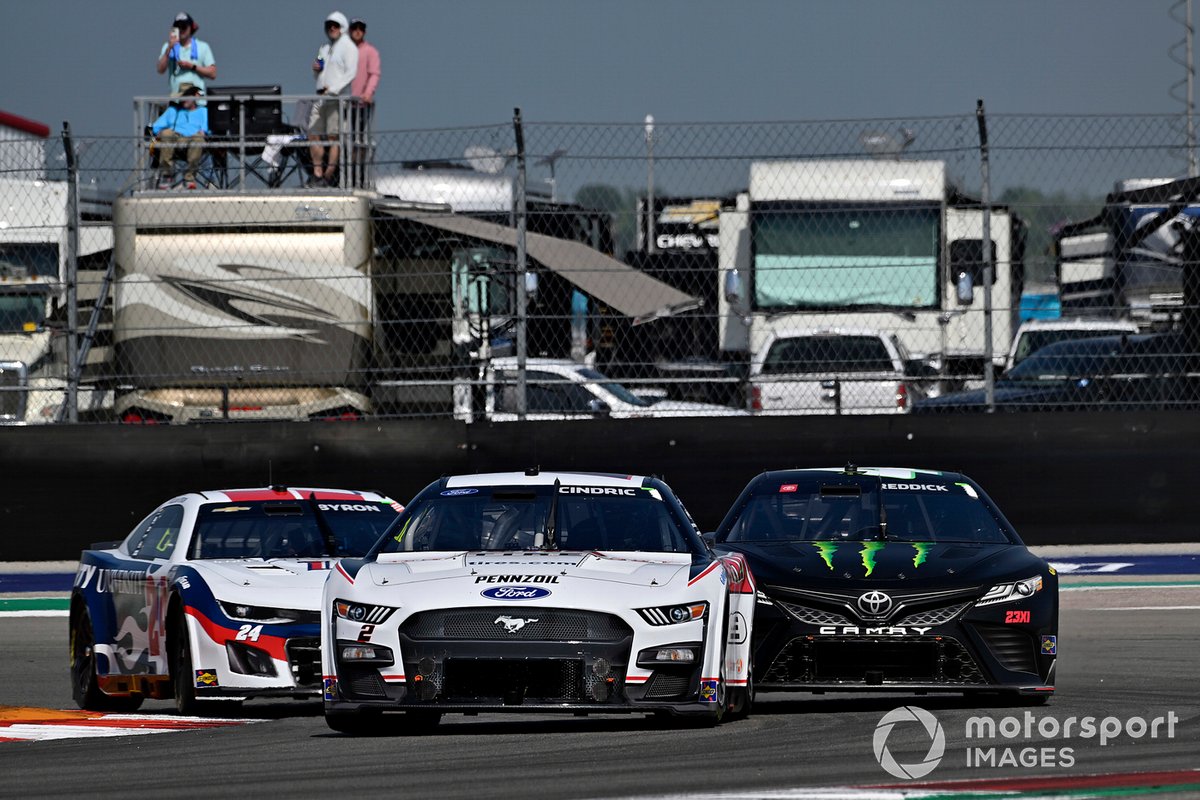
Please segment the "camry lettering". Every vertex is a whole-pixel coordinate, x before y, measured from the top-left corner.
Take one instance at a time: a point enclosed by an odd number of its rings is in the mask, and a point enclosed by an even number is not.
[[[886,636],[893,635],[901,636],[906,635],[923,635],[933,628],[929,627],[917,627],[913,626],[907,627],[892,626],[874,627],[848,626],[819,626],[820,635],[882,635]]]
[[[920,491],[943,492],[949,492],[948,487],[944,485],[930,484],[906,483],[882,483],[881,488],[885,490],[905,490]]]
[[[631,488],[599,487],[573,486],[562,486],[558,489],[560,494],[573,494],[627,496],[637,496],[639,490]]]
[[[515,575],[502,575],[476,576],[475,583],[551,583],[556,584],[560,582],[558,575],[547,575],[517,574]]]
[[[372,512],[381,513],[380,507],[363,504],[328,504],[322,503],[317,505],[321,511],[345,511]]]

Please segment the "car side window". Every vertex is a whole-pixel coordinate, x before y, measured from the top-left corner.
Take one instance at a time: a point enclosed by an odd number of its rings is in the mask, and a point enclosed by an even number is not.
[[[183,521],[184,511],[183,506],[171,505],[163,508],[148,517],[130,537],[128,541],[130,554],[135,558],[147,560],[169,558],[174,550]]]

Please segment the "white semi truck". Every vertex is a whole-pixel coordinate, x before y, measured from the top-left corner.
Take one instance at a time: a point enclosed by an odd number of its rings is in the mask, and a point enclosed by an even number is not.
[[[95,192],[87,191],[80,201],[83,222],[78,229],[78,329],[74,332],[67,330],[69,186],[63,181],[0,179],[0,424],[52,423],[64,415],[69,372],[67,338],[88,325],[104,278],[113,245],[111,202]],[[99,383],[109,354],[105,341],[99,341],[89,350],[78,395],[81,420],[111,411],[112,394]],[[102,340],[108,339],[108,314],[98,332]]]
[[[940,368],[943,374],[964,377],[982,375],[985,353],[983,210],[979,202],[963,196],[948,179],[944,162],[934,160],[818,159],[753,162],[747,191],[737,196],[735,207],[721,210],[719,226],[720,342],[723,357],[746,361],[775,333],[786,329],[871,330],[896,335],[914,358]],[[1005,207],[992,206],[990,228],[993,269],[991,355],[995,364],[1002,364],[1016,326],[1023,276],[1023,223]]]

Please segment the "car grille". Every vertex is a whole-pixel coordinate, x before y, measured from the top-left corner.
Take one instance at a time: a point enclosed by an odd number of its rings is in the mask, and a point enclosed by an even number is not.
[[[970,604],[965,602],[953,605],[930,609],[912,614],[901,619],[897,624],[901,626],[932,626],[944,624],[955,618]]]
[[[294,638],[286,640],[285,649],[291,673],[297,685],[304,687],[319,687],[321,675],[321,663],[320,640],[317,636],[310,638]]]
[[[401,633],[415,641],[440,639],[463,640],[617,642],[631,635],[633,630],[619,617],[596,612],[524,607],[500,607],[428,611],[414,614],[401,625]]]
[[[778,605],[799,622],[814,625],[849,625],[853,624],[849,618],[844,615],[830,611],[782,601],[778,601]]]
[[[599,679],[589,673],[586,681],[583,663],[577,659],[450,659],[445,661],[441,701],[449,703],[461,702],[468,703],[491,702],[506,705],[519,705],[527,702],[544,703],[592,701],[591,691]]]
[[[342,692],[353,697],[362,698],[386,698],[386,687],[377,670],[371,667],[357,666],[351,667],[343,665],[339,679],[339,684]]]
[[[811,623],[820,624],[916,625],[941,623],[908,621],[912,619],[924,619],[923,615],[932,614],[932,618],[946,622],[982,593],[979,589],[956,589],[933,591],[886,591],[893,602],[892,611],[877,617],[864,616],[857,603],[863,592],[837,590],[823,591],[773,586],[769,586],[764,588],[767,595],[794,615],[799,615],[793,609],[807,609],[804,613],[808,618],[799,620],[803,622],[818,618],[813,614],[816,610],[840,616],[838,621]]]
[[[677,698],[687,693],[691,683],[691,671],[680,673],[669,673],[657,670],[652,676],[646,687],[645,698],[650,699],[658,699]]]
[[[1036,673],[1035,652],[1033,638],[1021,629],[1008,627],[976,624],[974,627],[984,640],[993,656],[1007,669],[1020,672]]]
[[[984,678],[974,660],[961,644],[950,637],[807,637],[794,639],[783,648],[765,673],[763,682],[769,684],[842,683],[864,685],[879,682],[903,683],[907,682],[950,685],[971,685],[985,683]],[[867,681],[869,672],[875,680]]]

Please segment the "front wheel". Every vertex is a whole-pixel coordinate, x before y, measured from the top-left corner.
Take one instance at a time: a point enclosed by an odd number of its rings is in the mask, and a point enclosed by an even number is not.
[[[139,708],[143,701],[143,696],[138,694],[120,697],[107,695],[100,689],[96,669],[94,633],[87,608],[81,608],[71,616],[69,654],[73,698],[81,709],[96,711],[118,711],[131,712]]]
[[[729,699],[726,719],[730,721],[744,719],[750,716],[754,700],[754,689],[752,669],[747,672],[747,681],[744,687],[733,687],[729,689]]]
[[[179,714],[185,716],[232,716],[240,710],[241,704],[238,700],[200,700],[197,696],[190,638],[182,612],[175,612],[168,634],[169,658],[169,667],[176,709]]]

